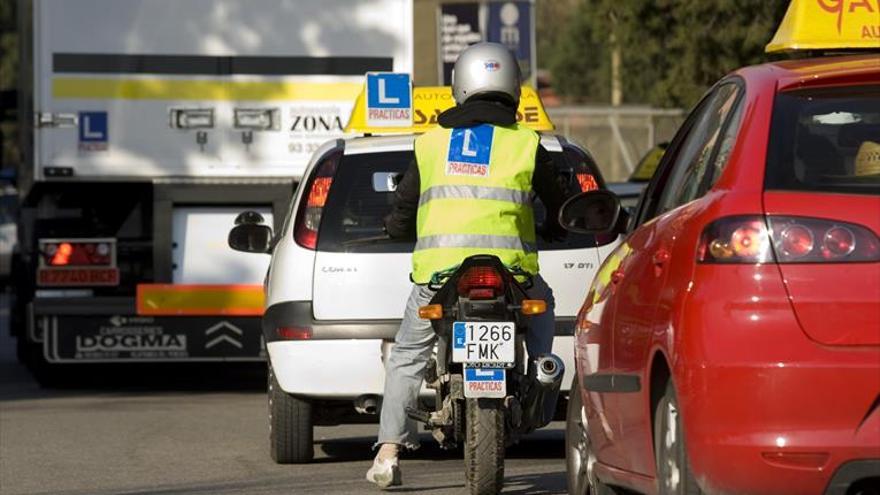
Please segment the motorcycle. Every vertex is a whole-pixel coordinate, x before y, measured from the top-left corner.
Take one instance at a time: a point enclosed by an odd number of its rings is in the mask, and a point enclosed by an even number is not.
[[[429,304],[419,309],[420,318],[431,320],[437,339],[436,353],[429,363],[425,378],[426,386],[436,392],[434,411],[407,408],[407,416],[428,426],[443,449],[463,446],[467,489],[472,494],[496,494],[503,486],[505,448],[523,435],[548,424],[554,416],[564,369],[563,361],[551,353],[527,360],[524,346],[529,317],[546,312],[546,301],[529,299],[526,292],[533,283],[532,275],[517,269],[509,269],[496,256],[478,255],[467,258],[455,269],[434,275],[429,285],[436,292]]]

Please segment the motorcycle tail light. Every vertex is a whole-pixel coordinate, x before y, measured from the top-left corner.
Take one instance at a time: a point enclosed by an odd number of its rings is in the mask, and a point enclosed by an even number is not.
[[[699,263],[760,263],[767,262],[790,263],[867,262],[880,261],[880,239],[868,228],[850,223],[816,218],[772,215],[765,218],[757,216],[746,216],[728,217],[714,221],[704,229],[698,248],[697,258]]]
[[[459,279],[457,286],[458,292],[461,297],[467,297],[473,299],[491,299],[499,296],[504,291],[504,281],[501,275],[495,268],[486,266],[477,266],[469,268]],[[479,297],[471,297],[472,292]]]
[[[334,153],[326,158],[316,169],[306,185],[305,193],[297,215],[294,232],[294,240],[301,246],[312,250],[316,249],[320,224],[324,207],[327,201],[341,153]]]

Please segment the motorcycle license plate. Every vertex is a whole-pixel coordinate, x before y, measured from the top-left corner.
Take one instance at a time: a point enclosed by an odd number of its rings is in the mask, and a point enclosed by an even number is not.
[[[506,370],[503,368],[488,368],[482,367],[476,368],[465,365],[464,372],[464,396],[467,398],[504,398],[506,395]]]
[[[515,359],[515,324],[511,322],[453,322],[453,362],[477,365],[489,365],[502,366],[514,363]]]

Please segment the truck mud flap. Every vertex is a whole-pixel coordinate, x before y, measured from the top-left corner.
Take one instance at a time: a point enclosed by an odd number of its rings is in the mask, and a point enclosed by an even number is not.
[[[258,317],[150,317],[111,315],[105,316],[83,315],[60,315],[46,317],[47,325],[44,336],[44,355],[50,363],[145,362],[262,361],[266,359],[265,347]]]

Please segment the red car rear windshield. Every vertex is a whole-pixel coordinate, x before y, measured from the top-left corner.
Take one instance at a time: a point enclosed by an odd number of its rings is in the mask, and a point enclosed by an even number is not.
[[[863,87],[852,87],[828,89],[812,89],[778,94],[774,105],[765,181],[765,189],[869,194],[880,194],[880,85]]]

